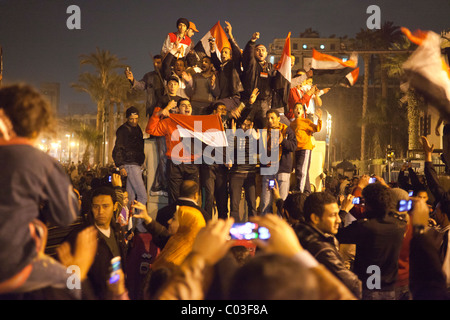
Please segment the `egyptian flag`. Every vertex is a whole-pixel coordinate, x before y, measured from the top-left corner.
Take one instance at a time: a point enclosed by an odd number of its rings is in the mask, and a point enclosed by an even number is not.
[[[424,96],[430,104],[438,110],[443,117],[450,121],[450,69],[442,57],[440,45],[441,37],[437,34],[431,31],[425,32],[419,31],[412,34],[407,28],[402,28],[402,32],[414,43],[418,45],[417,49],[413,52],[409,58],[402,66],[408,80],[409,86]]]
[[[273,81],[274,94],[272,102],[272,108],[277,108],[286,107],[287,109],[290,87],[291,89],[291,49],[290,38],[291,34],[290,31],[285,41],[284,49],[279,62],[274,65],[274,67],[277,71],[277,72]]]
[[[220,115],[192,115],[170,114],[170,118],[177,124],[177,127],[180,137],[187,138],[195,138],[212,147],[224,147],[228,146],[226,134]]]
[[[345,61],[341,59],[327,54],[321,53],[314,49],[313,48],[313,53],[311,65],[311,69],[313,69],[315,74],[338,74],[347,72],[351,69],[357,68],[358,60],[358,56],[356,53],[352,53],[349,58],[349,59]]]
[[[225,47],[231,48],[227,35],[221,26],[219,20],[203,37],[196,45],[194,48],[194,50],[198,55],[203,56],[205,55],[209,57],[211,56],[209,41],[210,38],[215,38],[216,49],[216,53],[219,59],[220,59],[222,49]]]
[[[348,73],[340,84],[341,86],[345,87],[349,87],[353,86],[356,82],[358,78],[359,74],[359,67]]]

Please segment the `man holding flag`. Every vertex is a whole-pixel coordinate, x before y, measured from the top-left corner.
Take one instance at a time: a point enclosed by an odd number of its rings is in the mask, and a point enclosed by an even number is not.
[[[183,98],[176,102],[170,101],[166,108],[163,109],[157,108],[147,124],[146,132],[152,135],[165,137],[167,150],[166,154],[167,158],[167,168],[169,204],[175,202],[179,196],[179,188],[183,180],[192,180],[199,183],[199,164],[202,163],[202,142],[211,147],[222,147],[227,145],[226,137],[221,119],[219,115],[214,115],[192,116],[192,107],[189,100]],[[179,114],[170,114],[170,110],[176,107],[179,109]]]

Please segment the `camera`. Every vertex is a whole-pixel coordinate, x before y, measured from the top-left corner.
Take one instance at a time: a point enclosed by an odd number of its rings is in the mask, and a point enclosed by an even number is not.
[[[412,208],[412,200],[400,200],[398,203],[397,207],[397,211],[401,212],[410,211]]]
[[[376,178],[375,177],[371,177],[369,180],[369,184],[375,183],[376,182]]]
[[[361,204],[361,198],[359,197],[354,197],[352,201],[352,204]]]
[[[254,223],[250,222],[243,223],[234,223],[230,229],[230,233],[231,239],[240,240],[248,240],[257,239],[266,240],[270,238],[270,233],[268,229],[264,227],[261,227]]]

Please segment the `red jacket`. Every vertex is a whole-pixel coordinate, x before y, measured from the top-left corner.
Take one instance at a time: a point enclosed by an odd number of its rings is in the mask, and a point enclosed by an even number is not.
[[[149,120],[145,130],[148,133],[154,136],[164,136],[166,140],[167,151],[166,154],[167,158],[175,162],[193,163],[195,159],[202,155],[195,155],[191,153],[187,154],[180,143],[181,141],[176,122],[170,118],[165,118],[163,119],[156,114],[162,109],[160,108],[156,108],[153,113]]]

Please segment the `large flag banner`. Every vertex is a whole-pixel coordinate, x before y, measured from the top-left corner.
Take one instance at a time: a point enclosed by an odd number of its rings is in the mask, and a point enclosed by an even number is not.
[[[357,67],[358,63],[358,57],[356,53],[352,53],[349,59],[345,61],[336,57],[327,54],[321,53],[314,49],[313,48],[313,53],[311,65],[311,69],[318,70],[336,70],[340,71],[346,68],[351,68],[353,69]]]
[[[440,113],[440,115],[450,121],[450,71],[441,54],[441,49],[440,45],[441,37],[437,34],[431,31],[425,32],[416,32],[412,35],[407,28],[402,28],[402,30],[412,42],[418,44],[418,48],[413,52],[407,61],[402,65],[408,80],[409,85],[424,96]]]
[[[291,47],[290,38],[291,34],[290,31],[286,38],[284,48],[280,59],[278,63],[273,66],[277,71],[274,81],[274,86],[275,94],[273,98],[272,104],[272,108],[278,108],[283,107],[288,105],[289,92],[291,87]]]
[[[176,123],[180,137],[187,138],[195,138],[212,147],[224,147],[228,146],[226,134],[221,119],[219,115],[190,115],[170,114],[170,118]]]
[[[227,35],[221,25],[219,20],[201,39],[196,45],[194,49],[197,53],[201,53],[205,54],[210,57],[211,55],[209,41],[211,38],[215,38],[216,49],[216,53],[220,60],[222,48],[226,47],[231,48]]]

